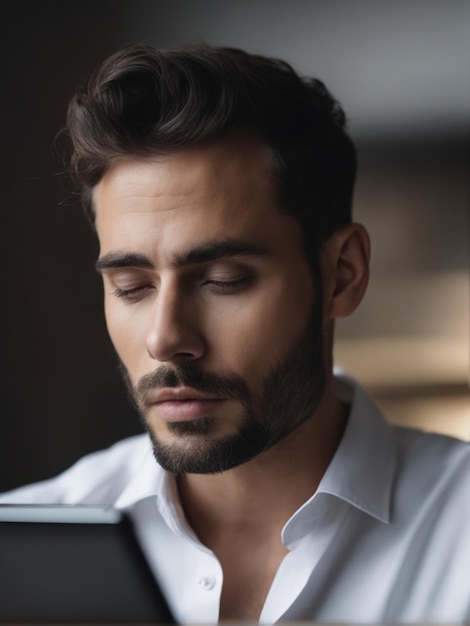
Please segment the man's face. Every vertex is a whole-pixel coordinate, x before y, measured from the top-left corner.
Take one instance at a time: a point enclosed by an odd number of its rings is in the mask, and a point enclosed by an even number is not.
[[[119,161],[111,167],[94,190],[97,229],[100,242],[99,268],[103,276],[107,325],[160,463],[174,473],[223,471],[250,459],[285,437],[313,413],[322,396],[324,381],[322,362],[322,315],[320,295],[315,293],[313,277],[302,250],[300,229],[296,221],[277,208],[270,150],[258,140],[242,135],[201,148],[187,150],[151,160],[133,159]]]

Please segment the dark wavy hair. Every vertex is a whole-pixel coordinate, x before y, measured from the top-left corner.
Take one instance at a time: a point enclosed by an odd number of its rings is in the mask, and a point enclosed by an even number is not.
[[[214,141],[238,129],[254,132],[269,145],[275,158],[275,172],[280,208],[300,222],[308,258],[317,253],[318,245],[337,229],[351,222],[351,208],[356,166],[356,151],[345,130],[345,113],[320,80],[301,76],[286,62],[234,49],[202,45],[165,50],[138,45],[122,49],[105,60],[83,88],[79,89],[68,106],[67,125],[73,148],[71,160],[72,174],[78,184],[85,207],[92,214],[91,192],[113,161],[128,156],[164,155],[187,147]]]

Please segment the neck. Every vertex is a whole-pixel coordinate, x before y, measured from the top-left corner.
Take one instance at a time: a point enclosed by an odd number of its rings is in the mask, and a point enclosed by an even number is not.
[[[278,537],[283,526],[299,507],[313,495],[340,441],[346,420],[346,410],[336,398],[330,381],[320,405],[313,415],[282,441],[250,461],[220,474],[200,475],[190,474],[181,476],[178,483],[181,500],[190,525],[204,544],[210,547],[227,533],[246,532],[253,536],[271,531]]]

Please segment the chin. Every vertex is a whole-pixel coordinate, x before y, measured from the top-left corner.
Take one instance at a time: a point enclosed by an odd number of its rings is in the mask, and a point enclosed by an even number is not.
[[[201,433],[201,425],[197,424],[195,433],[189,425],[182,433],[183,428],[177,427],[180,431],[177,436],[171,436],[171,440],[157,439],[151,435],[154,454],[157,461],[164,469],[176,475],[187,474],[214,474],[226,471],[249,461],[269,447],[264,431],[255,433],[251,432],[249,437],[242,431],[237,432],[217,438],[206,433]]]

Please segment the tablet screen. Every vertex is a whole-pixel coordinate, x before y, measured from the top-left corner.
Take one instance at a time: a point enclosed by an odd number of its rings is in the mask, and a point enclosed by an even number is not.
[[[175,623],[162,594],[134,535],[131,522],[123,513],[114,509],[83,506],[0,505],[0,620],[61,622],[86,621]]]

